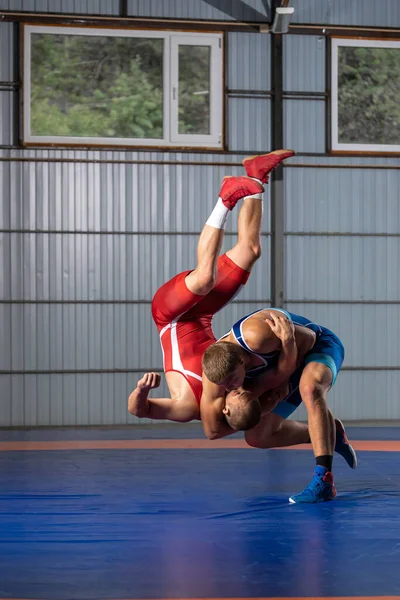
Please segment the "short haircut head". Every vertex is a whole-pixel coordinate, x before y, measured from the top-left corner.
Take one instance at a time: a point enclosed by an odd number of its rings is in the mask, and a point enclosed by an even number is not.
[[[245,390],[233,390],[227,394],[225,402],[225,417],[228,424],[236,431],[245,431],[251,429],[257,425],[261,418],[261,406],[257,397],[252,392]]]
[[[242,351],[240,346],[231,342],[217,342],[208,347],[203,356],[202,363],[203,370],[207,378],[214,383],[219,384],[225,380],[239,365],[243,364]]]

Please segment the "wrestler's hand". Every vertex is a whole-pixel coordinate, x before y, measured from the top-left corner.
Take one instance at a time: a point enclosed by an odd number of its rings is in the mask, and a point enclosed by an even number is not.
[[[270,389],[271,397],[278,403],[288,396],[289,392],[289,383],[290,382],[286,381],[276,387],[271,390]]]
[[[270,313],[270,317],[267,317],[265,320],[268,324],[273,332],[281,341],[283,346],[295,340],[295,330],[293,322],[287,318],[284,314],[278,315],[274,313]]]
[[[262,411],[262,416],[269,413],[273,411],[276,406],[289,394],[289,385],[287,381],[280,385],[263,393],[259,398],[260,403]]]
[[[137,382],[137,388],[143,393],[148,393],[152,389],[159,387],[161,382],[161,376],[157,373],[151,372],[146,374]]]

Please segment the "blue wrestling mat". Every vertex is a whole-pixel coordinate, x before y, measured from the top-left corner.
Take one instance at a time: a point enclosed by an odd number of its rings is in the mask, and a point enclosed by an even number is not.
[[[312,477],[314,461],[310,450],[198,449],[164,449],[162,440],[176,433],[184,439],[201,438],[198,427],[159,427],[109,430],[58,430],[2,431],[2,440],[18,441],[28,440],[159,439],[159,449],[69,450],[24,451],[4,448],[0,455],[1,482],[0,495],[0,598],[92,599],[165,598],[274,598],[400,595],[400,451],[359,451],[359,469],[351,471],[341,457],[335,457],[334,470],[338,494],[336,501],[318,505],[290,505],[287,496],[302,490]],[[398,439],[398,429],[347,430],[354,439]]]

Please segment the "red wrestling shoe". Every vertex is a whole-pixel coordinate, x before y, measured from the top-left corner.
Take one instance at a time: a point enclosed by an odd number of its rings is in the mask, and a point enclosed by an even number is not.
[[[281,163],[285,159],[295,155],[295,152],[291,150],[277,150],[268,154],[257,156],[246,157],[242,162],[248,176],[258,179],[263,183],[268,183],[269,173]]]
[[[223,203],[229,210],[233,209],[239,200],[245,197],[261,193],[264,191],[263,186],[259,183],[248,177],[244,176],[235,177],[231,176],[228,176],[223,178],[222,186],[219,195]]]

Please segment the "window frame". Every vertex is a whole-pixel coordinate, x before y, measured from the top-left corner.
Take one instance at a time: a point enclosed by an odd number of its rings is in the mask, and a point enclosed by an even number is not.
[[[338,59],[340,47],[365,47],[388,48],[398,48],[400,52],[400,40],[390,40],[367,38],[332,37],[331,40],[331,149],[333,153],[347,153],[400,154],[400,144],[385,144],[345,143],[339,142],[339,116],[338,112],[339,96],[338,73]]]
[[[176,36],[172,33],[170,37],[171,51],[171,71],[170,69],[172,94],[171,101],[171,117],[170,121],[171,129],[171,140],[175,143],[180,143],[184,145],[192,140],[199,144],[205,144],[210,137],[212,137],[212,142],[218,145],[222,144],[222,74],[219,69],[218,52],[222,47],[222,38],[208,34],[204,34],[202,38],[206,43],[200,44],[198,38],[190,34]],[[204,134],[179,134],[179,47],[182,45],[189,45],[194,46],[205,45],[210,47],[210,92],[211,96],[210,107],[210,135]],[[218,128],[218,122],[221,123],[221,127]]]
[[[194,32],[170,30],[113,29],[109,28],[53,25],[37,25],[23,24],[23,75],[22,92],[23,98],[22,119],[22,143],[26,146],[129,147],[179,148],[224,149],[223,133],[224,129],[224,75],[223,32]],[[93,36],[151,38],[164,39],[163,68],[163,138],[138,138],[53,136],[32,135],[31,130],[31,52],[32,36],[37,33]],[[178,56],[174,56],[174,51],[179,52],[179,43],[186,45],[210,45],[211,50],[210,79],[210,88],[212,92],[210,107],[210,135],[179,134],[177,114],[179,91],[179,72],[173,73],[173,69],[178,66]],[[173,81],[177,82],[174,101]],[[174,124],[177,129],[173,130]]]

